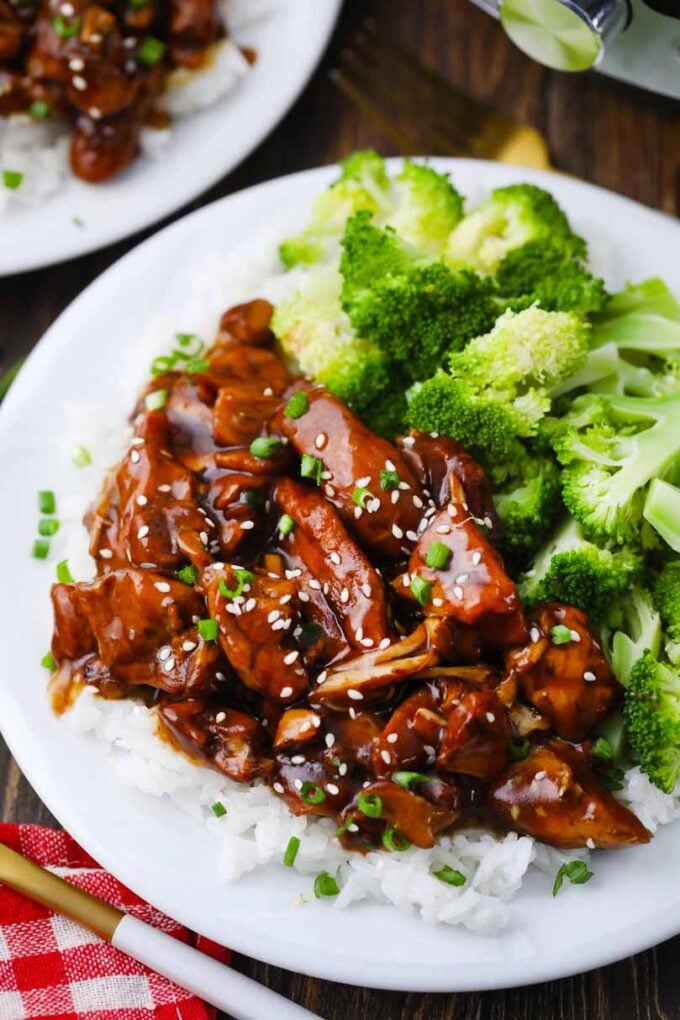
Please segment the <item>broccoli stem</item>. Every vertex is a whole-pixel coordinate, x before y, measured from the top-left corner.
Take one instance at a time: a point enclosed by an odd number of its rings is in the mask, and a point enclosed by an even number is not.
[[[661,479],[655,478],[651,483],[643,511],[643,515],[648,522],[675,552],[680,552],[680,489]]]
[[[643,487],[654,478],[662,476],[670,463],[678,456],[678,438],[680,434],[680,401],[673,398],[651,399],[613,395],[606,398],[609,409],[628,422],[655,422],[652,426],[632,436],[622,438],[622,444],[635,444],[635,455],[628,458],[626,463],[611,477],[607,497],[613,504],[625,502],[633,492]]]

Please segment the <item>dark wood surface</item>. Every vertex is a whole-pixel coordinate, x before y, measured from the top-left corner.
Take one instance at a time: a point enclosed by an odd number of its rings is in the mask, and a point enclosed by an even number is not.
[[[327,75],[344,43],[362,15],[371,13],[425,62],[471,94],[538,127],[548,138],[555,166],[675,215],[680,207],[680,110],[678,105],[618,84],[599,75],[568,76],[551,73],[521,57],[505,39],[498,25],[464,0],[348,0],[330,48],[307,90],[284,120],[255,153],[192,208],[268,178],[336,160],[357,147],[372,145],[389,155],[397,150],[338,92]],[[385,993],[317,981],[240,957],[235,958],[237,968],[331,1020],[501,1020],[506,1017],[530,1020],[603,1020],[680,1018],[680,937],[628,960],[587,974],[534,987],[480,994],[436,995]],[[57,267],[0,280],[0,372],[31,350],[46,328],[85,286],[152,230],[107,249]],[[6,820],[55,824],[2,745],[0,749],[1,815]]]

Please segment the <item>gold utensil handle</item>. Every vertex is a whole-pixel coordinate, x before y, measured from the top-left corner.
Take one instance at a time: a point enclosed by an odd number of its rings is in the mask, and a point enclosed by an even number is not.
[[[115,931],[124,916],[123,912],[114,907],[99,900],[48,871],[5,846],[0,844],[0,882],[46,907],[66,916],[90,929],[107,941],[111,941]]]

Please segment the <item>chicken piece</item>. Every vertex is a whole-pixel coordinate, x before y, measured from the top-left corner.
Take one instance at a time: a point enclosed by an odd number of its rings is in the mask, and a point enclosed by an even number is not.
[[[341,828],[346,829],[341,838],[342,845],[349,849],[362,844],[378,847],[386,829],[395,829],[411,843],[423,848],[429,848],[434,845],[437,834],[451,827],[458,817],[457,811],[433,802],[389,780],[379,780],[362,789],[345,809],[340,818]],[[362,804],[367,802],[380,813],[375,816],[362,812]]]
[[[321,718],[319,714],[307,708],[293,708],[285,710],[278,722],[274,740],[274,750],[279,751],[286,750],[292,747],[300,747],[317,741],[321,733]]]
[[[600,720],[612,712],[621,699],[623,692],[603,654],[602,648],[585,613],[573,607],[552,603],[535,608],[530,617],[530,641],[522,647],[509,651],[506,656],[506,667],[510,677],[516,680],[523,694],[552,724],[559,736],[571,741],[579,741],[585,738]],[[557,645],[554,640],[554,627],[567,629],[571,634],[571,639]]]
[[[224,35],[224,27],[218,12],[217,5],[211,0],[170,0],[168,14],[169,46],[172,59],[177,65],[195,69],[201,66],[205,58],[205,51],[210,44]]]
[[[274,497],[279,507],[293,519],[295,526],[283,543],[284,550],[290,548],[292,555],[302,560],[312,576],[309,581],[310,591],[321,590],[333,612],[349,644],[357,650],[377,646],[387,638],[387,618],[384,587],[381,579],[364,554],[350,536],[335,511],[317,491],[289,479],[284,479],[277,484]]]
[[[337,661],[347,656],[351,649],[347,639],[333,608],[323,590],[314,572],[314,564],[318,554],[315,550],[311,559],[313,569],[309,569],[306,563],[298,553],[300,548],[299,536],[291,536],[285,540],[286,576],[296,579],[300,604],[300,612],[305,622],[304,632],[309,644],[306,654],[314,659],[315,664],[325,664]],[[312,640],[315,633],[317,640]]]
[[[494,505],[490,486],[482,469],[462,445],[454,439],[446,436],[433,436],[413,430],[406,436],[400,437],[395,441],[404,458],[411,467],[424,489],[430,493],[436,505],[441,508],[448,504],[450,496],[449,476],[452,472],[461,484],[470,513],[479,521],[483,522],[491,542],[495,541],[499,533],[499,524]]]
[[[325,718],[327,752],[326,759],[335,760],[343,774],[342,765],[370,770],[372,755],[376,739],[381,731],[382,725],[379,716],[367,711],[355,711],[353,715],[341,713],[329,713]]]
[[[262,573],[253,573],[221,564],[214,564],[204,572],[201,583],[207,594],[210,616],[219,622],[219,642],[233,668],[247,687],[275,701],[288,704],[301,697],[308,688],[307,670],[292,633],[299,623],[295,584],[291,581],[270,578]],[[232,598],[224,593],[224,588],[236,593]]]
[[[437,769],[446,772],[461,773],[479,778],[487,781],[499,774],[508,763],[511,734],[511,728],[506,711],[494,691],[472,691],[465,694],[450,711],[437,760]]]
[[[14,12],[10,4],[0,0],[0,60],[10,60],[18,54],[23,41],[24,28],[21,22]]]
[[[353,780],[327,768],[321,756],[322,751],[316,751],[316,758],[308,751],[287,757],[278,754],[272,779],[272,789],[283,798],[294,815],[310,814],[334,817],[340,812],[353,796],[356,786]]]
[[[377,777],[387,776],[396,770],[405,769],[421,770],[434,761],[441,733],[446,724],[446,719],[439,715],[441,695],[435,684],[431,683],[423,686],[408,697],[395,709],[384,728],[375,740],[372,762],[373,771]]]
[[[104,568],[135,565],[173,570],[189,559],[201,568],[209,563],[211,558],[207,549],[215,525],[197,505],[196,481],[193,475],[174,461],[168,450],[169,428],[163,411],[158,410],[139,416],[137,433],[112,482],[108,487],[90,519],[91,553]]]
[[[411,586],[416,576],[431,584],[431,596],[424,607],[429,616],[451,617],[463,625],[475,625],[480,631],[484,642],[492,647],[506,647],[524,639],[526,634],[519,597],[515,585],[505,571],[500,557],[490,544],[468,512],[461,484],[455,474],[449,474],[451,497],[448,506],[436,515],[421,535],[409,561],[408,574],[394,581],[396,592],[414,597]],[[427,557],[434,542],[447,548],[448,554],[445,564],[438,568],[428,567]]]
[[[504,825],[557,847],[567,849],[586,847],[612,849],[649,842],[651,835],[635,815],[602,786],[592,770],[585,755],[561,741],[555,740],[545,746],[536,748],[526,759],[515,763],[490,788],[487,805]]]
[[[162,725],[182,750],[189,754],[205,758],[212,762],[218,770],[237,782],[250,782],[269,773],[274,762],[263,753],[264,734],[258,720],[244,712],[229,708],[221,708],[195,700],[166,703],[160,707],[158,715]]]
[[[272,430],[287,436],[297,452],[322,460],[323,470],[321,490],[365,548],[387,557],[398,557],[408,554],[414,543],[425,508],[424,496],[415,476],[398,450],[388,441],[373,434],[342,402],[323,387],[296,383],[293,390],[304,389],[310,407],[299,417],[292,418],[283,410],[272,422]],[[395,479],[385,480],[384,472],[397,474]]]
[[[191,377],[175,373],[168,373],[155,379],[153,389],[165,389],[168,394],[164,409],[169,425],[168,447],[176,460],[194,473],[211,469],[215,464],[214,456],[219,447],[213,432],[213,407],[216,397],[216,389],[202,377]]]
[[[231,341],[217,344],[208,353],[208,373],[212,382],[218,387],[228,387],[245,383],[256,387],[264,397],[281,396],[291,381],[291,376],[284,364],[274,353],[252,343],[235,343]]]
[[[450,650],[450,635],[445,621],[440,619],[428,619],[409,636],[386,647],[371,651],[333,666],[322,674],[321,681],[309,698],[312,702],[341,710],[357,707],[357,702],[384,700],[392,684],[401,682],[431,666]]]
[[[194,589],[157,573],[130,569],[112,571],[93,581],[72,585],[56,584],[52,589],[55,624],[51,653],[59,664],[67,659],[76,660],[94,651],[114,680],[124,683],[150,685],[174,695],[202,695],[219,690],[224,663],[218,646],[201,638],[192,622],[204,612],[203,599]]]
[[[245,446],[262,433],[263,424],[268,423],[281,403],[277,397],[263,394],[260,385],[256,383],[233,383],[221,388],[218,393],[214,408],[214,434],[216,442],[224,446]]]
[[[218,342],[226,344],[232,343],[243,344],[250,344],[267,347],[272,345],[274,341],[274,336],[270,328],[271,319],[274,311],[273,306],[265,299],[255,299],[246,303],[233,306],[226,310],[221,317],[218,332]]]
[[[76,177],[90,184],[97,184],[117,175],[135,160],[140,150],[139,138],[142,124],[126,115],[122,115],[99,122],[93,121],[89,116],[83,115],[77,119],[72,131],[69,159],[71,170]]]
[[[268,503],[270,481],[266,476],[237,471],[222,471],[218,469],[210,473],[207,491],[203,494],[202,501],[210,516],[217,524],[217,532],[211,534],[219,544],[221,558],[228,559],[238,558],[247,562],[257,561],[269,537],[269,524],[266,512]]]

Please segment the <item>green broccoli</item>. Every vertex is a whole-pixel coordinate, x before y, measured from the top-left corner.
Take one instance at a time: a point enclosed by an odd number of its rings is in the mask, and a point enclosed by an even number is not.
[[[602,548],[587,540],[577,522],[568,517],[539,552],[520,581],[520,593],[527,602],[556,601],[575,606],[587,612],[594,620],[602,619],[611,603],[625,592],[642,568],[641,558],[637,553],[626,547],[614,548]]]
[[[673,398],[654,399],[611,395],[587,398],[579,406],[580,415],[592,408],[592,423],[579,428],[567,415],[566,428],[557,432],[553,443],[558,457],[564,466],[562,495],[566,506],[587,532],[603,541],[611,540],[622,543],[636,540],[641,526],[646,487],[653,478],[667,475],[680,460],[680,400]]]
[[[643,517],[676,553],[680,553],[680,489],[666,481],[659,478],[654,478],[650,485],[643,509]]]
[[[574,237],[566,217],[552,196],[544,190],[532,184],[516,184],[494,190],[489,198],[465,216],[451,234],[444,257],[454,268],[468,267],[493,275],[510,252],[529,242],[548,239],[555,243],[566,240],[571,241]]]
[[[494,504],[503,528],[502,546],[506,559],[512,564],[525,565],[527,556],[537,549],[562,509],[559,470],[554,460],[544,456],[533,456],[527,453],[514,457],[509,470],[500,468],[492,469],[490,473],[493,481],[498,480],[494,487]]]
[[[638,284],[629,284],[621,291],[610,294],[601,319],[611,319],[632,313],[652,313],[672,319],[680,317],[680,305],[664,281],[659,278],[650,278]]]
[[[303,373],[323,384],[357,410],[369,407],[376,399],[384,397],[392,387],[392,373],[384,353],[372,343],[355,335],[339,303],[340,279],[334,267],[320,267],[310,274],[306,287],[277,306],[272,321],[272,328],[280,343],[284,353]]]
[[[569,311],[585,317],[602,310],[607,298],[603,280],[592,275],[585,266],[586,246],[582,239],[577,237],[557,238],[546,237],[530,241],[508,252],[499,265],[495,276],[501,299],[517,311],[536,302],[546,310]]]
[[[665,565],[658,576],[653,589],[654,602],[660,614],[665,628],[666,648],[666,653],[673,664],[680,668],[680,559],[674,559]]]
[[[425,256],[404,244],[391,226],[381,229],[373,225],[370,213],[359,212],[348,221],[342,243],[343,249],[340,266],[342,278],[341,304],[357,334],[374,343],[413,381],[428,377],[449,349],[459,350],[466,342],[491,326],[497,314],[493,283],[468,270],[453,273],[441,259]]]
[[[549,394],[554,399],[583,388],[591,390],[595,386],[611,380],[613,386],[618,377],[622,361],[619,355],[617,346],[613,343],[608,343],[589,351],[583,365],[567,378],[562,380],[550,389]]]
[[[646,650],[654,656],[658,656],[661,646],[662,636],[660,614],[654,605],[652,594],[646,589],[634,586],[624,597],[611,607],[609,622],[614,629],[611,638],[609,655],[613,671],[621,684],[627,686],[633,667]]]
[[[399,236],[422,251],[434,255],[440,254],[450,234],[463,216],[463,199],[450,182],[447,175],[439,173],[427,165],[405,160],[401,171],[395,179],[393,187],[394,209],[389,215],[388,220]]]
[[[680,306],[664,282],[654,277],[636,286],[630,286],[620,293],[612,295],[595,324],[593,332],[593,344],[598,345],[613,341],[621,351],[634,352],[666,360],[672,352],[680,352]]]
[[[659,661],[649,649],[635,664],[632,670],[624,702],[624,715],[629,743],[641,769],[659,789],[666,793],[672,793],[680,777],[680,674],[677,669],[665,662]]]

